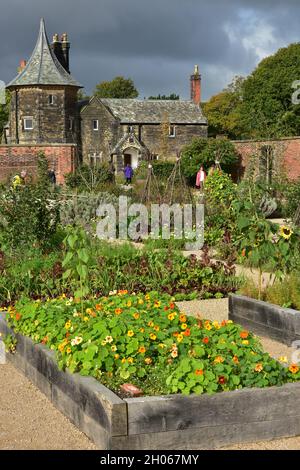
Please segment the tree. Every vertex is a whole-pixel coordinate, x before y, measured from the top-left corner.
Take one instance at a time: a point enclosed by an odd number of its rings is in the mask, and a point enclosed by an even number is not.
[[[111,81],[104,81],[96,85],[95,94],[96,95],[102,98],[119,98],[123,99],[128,98],[136,98],[139,94],[134,84],[133,80],[129,78],[127,79],[121,76],[117,76]]]
[[[250,76],[245,80],[242,86],[243,101],[241,107],[241,117],[245,130],[246,137],[253,138],[272,138],[299,135],[300,131],[300,105],[296,105],[292,103],[292,95],[294,91],[292,87],[293,82],[300,79],[300,43],[296,43],[280,49],[273,55],[264,59],[260,63]]]
[[[204,113],[208,119],[209,127],[208,131],[210,136],[215,136],[219,134],[225,134],[230,138],[239,138],[243,133],[243,129],[241,125],[241,111],[240,111],[242,100],[242,86],[244,81],[243,77],[236,76],[230,85],[221,92],[213,97],[206,103],[203,106]]]
[[[230,173],[235,165],[238,163],[238,154],[232,142],[226,139],[202,138],[196,138],[182,150],[182,166],[184,174],[188,179],[191,184],[194,184],[196,175],[201,165],[207,170],[214,164],[217,159],[220,163],[221,167],[225,172]]]
[[[156,96],[151,96],[147,99],[152,100],[179,100],[180,98],[180,96],[174,93],[169,94],[171,95],[160,95],[160,94]]]
[[[90,98],[90,96],[86,95],[87,94],[83,91],[85,90],[80,89],[78,92],[77,97],[77,101],[82,101],[89,100]]]
[[[9,92],[6,92],[6,103],[5,105],[1,105],[0,103],[0,144],[3,132],[4,127],[8,121],[9,115],[9,110],[10,96]]]

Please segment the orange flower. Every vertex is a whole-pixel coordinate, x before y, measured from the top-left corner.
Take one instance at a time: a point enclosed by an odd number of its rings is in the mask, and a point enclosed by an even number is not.
[[[249,335],[249,332],[247,331],[243,331],[240,333],[240,337],[243,339],[247,339]]]
[[[139,313],[135,313],[133,316],[136,320],[139,319],[140,316]]]
[[[296,374],[299,370],[299,367],[295,364],[291,364],[289,368],[289,370],[292,374]]]
[[[138,353],[144,354],[146,352],[146,348],[143,346],[141,347],[140,347],[138,351],[140,352]]]
[[[115,354],[114,357],[115,360],[118,360],[120,356],[119,354]]]
[[[224,358],[221,356],[217,356],[214,361],[216,364],[219,363],[223,363],[224,362]]]
[[[256,364],[254,371],[255,370],[257,372],[261,372],[263,369],[263,365],[260,363]]]
[[[46,344],[48,341],[48,336],[46,336],[42,339],[41,343],[43,344]]]
[[[178,351],[179,350],[176,349],[172,350],[171,355],[172,358],[177,358],[178,356]]]
[[[95,307],[97,311],[103,310],[102,309],[102,308],[101,304],[96,304]]]
[[[164,309],[164,311],[168,311],[169,309],[169,307],[165,306]]]
[[[185,323],[187,319],[186,315],[182,314],[181,314],[179,318],[180,322]]]
[[[237,364],[239,363],[239,360],[237,356],[235,355],[233,358],[233,362]]]
[[[65,334],[66,338],[67,338],[72,334],[68,331],[67,330],[66,336]]]
[[[208,344],[209,343],[209,339],[210,338],[207,337],[203,338],[202,342],[205,344]]]
[[[172,302],[173,303],[169,303],[171,304],[169,305],[172,310],[175,308],[175,304]]]
[[[145,330],[144,328],[140,328],[139,330],[142,334],[143,332],[144,334]]]
[[[201,376],[203,375],[203,370],[201,369],[197,369],[195,372],[196,375]]]
[[[16,313],[16,317],[15,315],[16,321],[19,321],[21,318],[21,314],[20,313]]]
[[[180,334],[178,332],[174,332],[173,335],[175,337],[176,337]]]
[[[189,328],[188,328],[184,331],[183,335],[184,333],[184,336],[190,336],[191,332]]]
[[[158,332],[160,329],[160,327],[158,326],[154,326],[154,330]]]
[[[223,327],[227,325],[227,321],[225,320],[224,319],[221,323],[222,328]]]
[[[153,327],[154,326],[154,322],[153,321],[149,321],[148,324],[149,327]]]
[[[120,315],[122,313],[122,309],[120,308],[116,308],[115,310],[115,314],[118,315]]]
[[[245,257],[246,255],[246,249],[244,248],[241,253],[242,257]]]

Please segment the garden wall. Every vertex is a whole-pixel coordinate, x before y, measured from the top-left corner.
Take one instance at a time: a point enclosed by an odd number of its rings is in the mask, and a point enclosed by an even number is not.
[[[253,299],[248,297],[230,294],[229,299],[229,318],[235,322],[256,333],[274,339],[290,346],[293,341],[300,340],[300,312],[292,309],[284,308],[265,302]]]
[[[39,152],[43,152],[45,155],[49,163],[49,167],[53,167],[55,171],[58,184],[63,184],[65,175],[74,171],[76,159],[77,146],[73,144],[42,144],[40,145],[0,145],[0,182],[6,182],[10,178],[23,170],[27,170],[28,174],[34,176],[37,168],[37,156]]]
[[[258,159],[263,147],[270,146],[273,148],[274,156],[274,166],[279,168],[277,169],[281,171],[280,167],[283,163],[283,167],[289,179],[294,180],[300,178],[300,137],[293,137],[289,138],[285,138],[273,140],[254,140],[232,141],[236,148],[240,157],[240,165],[236,176],[238,179],[243,176],[250,162],[251,156],[256,155]],[[259,163],[258,161],[255,166],[258,170]]]
[[[41,345],[34,345],[30,339],[17,334],[17,352],[13,355],[8,353],[8,359],[26,375],[49,399],[63,413],[101,449],[151,450],[166,449],[182,450],[195,449],[210,449],[225,446],[230,444],[300,435],[300,382],[283,386],[263,389],[254,388],[220,393],[213,395],[196,395],[186,396],[178,395],[121,399],[94,379],[60,371],[55,362],[54,353]],[[0,332],[5,335],[14,333],[8,328],[3,313],[0,317]]]

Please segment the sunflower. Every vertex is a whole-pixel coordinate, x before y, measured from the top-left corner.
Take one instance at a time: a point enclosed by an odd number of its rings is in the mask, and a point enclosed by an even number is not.
[[[293,233],[293,232],[290,227],[286,226],[282,225],[284,226],[281,226],[279,232],[280,236],[287,240],[289,240],[291,237]]]

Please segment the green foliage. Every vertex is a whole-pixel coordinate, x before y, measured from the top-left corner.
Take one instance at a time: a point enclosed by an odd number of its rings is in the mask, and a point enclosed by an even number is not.
[[[171,95],[160,95],[160,94],[156,96],[151,96],[147,99],[152,100],[175,100],[175,101],[180,99],[180,96],[174,93],[169,94]]]
[[[208,120],[209,126],[209,135],[214,137],[218,135],[227,135],[228,137],[233,139],[241,137],[243,130],[241,120],[242,87],[244,79],[243,77],[235,77],[232,83],[228,87],[218,94],[210,98],[208,102],[204,104],[203,109],[204,113]]]
[[[4,105],[0,104],[0,144],[4,126],[7,124],[9,116],[9,111],[10,101],[11,97],[9,92],[6,92],[6,104]]]
[[[76,189],[79,191],[88,191],[93,192],[101,190],[106,185],[113,183],[114,179],[114,173],[110,165],[105,163],[98,166],[94,167],[87,165],[82,165],[76,169],[75,173],[70,173],[65,176],[66,186],[71,189]]]
[[[229,141],[225,139],[216,139],[196,138],[182,150],[182,167],[184,174],[189,180],[191,184],[195,185],[195,181],[196,175],[202,164],[207,171],[214,163],[217,159],[220,163],[222,168],[225,172],[230,173],[238,161],[238,154],[233,144]]]
[[[160,180],[160,179],[167,180],[169,177],[171,173],[174,168],[174,162],[163,160],[153,161],[153,170],[156,177]]]
[[[295,135],[299,135],[300,131],[300,105],[296,105],[292,104],[292,84],[295,80],[299,80],[300,72],[300,44],[296,43],[280,49],[273,55],[262,60],[252,74],[247,78],[243,84],[243,103],[241,109],[241,117],[244,123],[246,136],[251,138],[270,137],[279,137]]]
[[[119,385],[127,381],[141,388],[144,394],[153,394],[182,393],[188,395],[192,393],[201,394],[240,389],[244,387],[265,387],[300,380],[299,368],[291,370],[283,366],[263,351],[256,337],[232,322],[210,322],[181,314],[171,297],[153,292],[147,294],[128,295],[127,291],[120,291],[114,295],[85,301],[83,312],[78,311],[76,300],[65,296],[45,303],[22,301],[9,310],[8,323],[14,330],[32,338],[34,342],[44,344],[56,352],[59,367],[72,373],[77,372],[84,376],[91,376],[118,391]]]
[[[136,98],[139,94],[135,87],[133,80],[129,78],[127,79],[121,76],[117,76],[111,81],[104,81],[96,85],[95,94],[96,95],[102,98],[117,98],[121,99],[130,98]]]
[[[285,217],[294,218],[295,215],[300,206],[300,180],[296,180],[298,181],[289,181],[286,185],[284,193],[284,196],[283,209]],[[299,222],[298,220],[297,223]]]
[[[9,247],[13,248],[35,244],[45,248],[48,247],[49,243],[56,231],[59,220],[59,211],[56,190],[51,187],[48,175],[47,163],[43,154],[38,155],[38,177],[36,183],[21,185],[14,189],[10,188],[3,191],[0,201],[0,222],[2,242]]]

